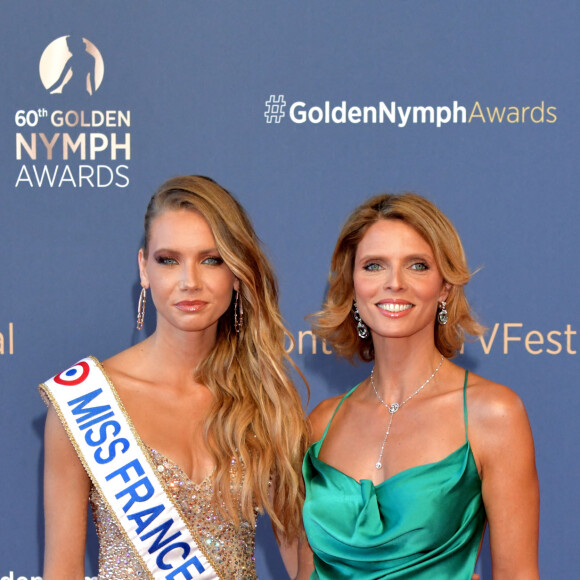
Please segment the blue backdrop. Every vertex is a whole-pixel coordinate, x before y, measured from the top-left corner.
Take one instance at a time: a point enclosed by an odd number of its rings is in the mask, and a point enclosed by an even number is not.
[[[534,433],[541,490],[540,567],[543,579],[579,577],[580,558],[577,546],[580,507],[577,490],[580,395],[576,383],[578,376],[577,241],[580,204],[578,194],[578,65],[580,16],[577,1],[541,2],[537,0],[498,2],[395,0],[291,2],[232,1],[110,2],[20,0],[2,4],[0,148],[0,266],[0,428],[3,472],[0,482],[0,579],[27,580],[42,575],[42,436],[45,411],[35,385],[88,354],[104,359],[140,340],[134,328],[138,285],[137,257],[146,202],[157,186],[169,176],[186,173],[208,174],[231,190],[248,209],[280,276],[282,310],[297,343],[292,355],[311,383],[310,408],[327,396],[341,392],[368,374],[370,368],[338,362],[311,339],[304,317],[319,308],[325,292],[329,260],[338,231],[351,209],[370,195],[385,191],[415,190],[435,201],[459,228],[472,268],[482,267],[468,287],[469,298],[489,330],[484,340],[467,345],[459,364],[515,389],[526,403]],[[267,523],[260,524],[256,558],[261,580],[285,577]],[[97,575],[94,537],[90,538],[87,575]],[[480,565],[483,580],[490,580],[488,549],[483,550]],[[150,311],[146,329],[152,331],[153,317]],[[77,82],[90,71],[90,83]]]

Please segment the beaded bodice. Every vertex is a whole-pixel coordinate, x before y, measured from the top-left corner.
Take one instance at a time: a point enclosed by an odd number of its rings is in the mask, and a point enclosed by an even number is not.
[[[180,467],[155,450],[147,448],[152,462],[161,476],[169,493],[173,496],[190,526],[197,534],[220,577],[229,580],[253,580],[257,579],[254,558],[255,536],[255,526],[249,522],[242,520],[239,528],[221,514],[213,502],[214,492],[212,474],[198,484],[190,480]],[[149,574],[141,565],[131,546],[117,527],[106,506],[96,489],[91,487],[90,499],[99,542],[99,580],[131,580],[137,578],[148,578]]]

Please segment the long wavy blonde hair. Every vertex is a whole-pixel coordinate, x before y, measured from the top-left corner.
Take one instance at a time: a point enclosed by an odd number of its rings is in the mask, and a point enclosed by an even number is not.
[[[481,335],[485,329],[475,318],[465,295],[464,287],[471,278],[464,251],[458,233],[448,218],[430,201],[414,193],[378,195],[368,200],[354,210],[347,220],[340,233],[332,258],[327,297],[322,310],[312,315],[315,333],[331,344],[337,353],[352,361],[355,355],[367,362],[374,359],[374,348],[371,334],[364,340],[358,336],[356,325],[351,314],[353,304],[354,286],[353,277],[354,263],[357,247],[370,226],[380,220],[399,220],[410,226],[422,236],[431,248],[438,268],[445,282],[451,285],[446,304],[449,322],[445,325],[435,324],[434,340],[437,348],[445,357],[454,357],[464,344],[466,334],[476,337]]]
[[[301,466],[308,442],[308,433],[300,396],[288,374],[288,364],[294,365],[284,349],[285,329],[278,306],[278,289],[274,272],[245,211],[231,194],[210,178],[199,176],[174,177],[163,184],[151,199],[145,217],[145,256],[153,220],[167,210],[185,209],[198,212],[209,223],[222,259],[240,282],[240,299],[243,310],[243,327],[238,335],[234,326],[234,294],[229,308],[219,320],[216,343],[209,356],[199,363],[195,378],[210,389],[214,398],[214,404],[205,424],[204,437],[216,463],[214,490],[218,507],[239,525],[240,513],[237,501],[241,498],[241,516],[254,524],[256,505],[268,513],[278,533],[290,538],[299,536],[301,527],[301,511],[304,497]],[[233,457],[241,463],[243,470],[230,470]]]

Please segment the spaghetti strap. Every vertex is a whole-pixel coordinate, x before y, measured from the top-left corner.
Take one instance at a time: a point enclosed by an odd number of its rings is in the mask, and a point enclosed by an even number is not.
[[[465,431],[466,437],[466,441],[468,440],[467,433],[467,409],[466,390],[468,378],[468,372],[469,372],[466,368],[465,372],[465,376],[463,390],[463,397],[464,415]]]
[[[332,421],[335,415],[342,405],[345,400],[352,394],[361,383],[359,383],[355,386],[343,396],[333,413],[328,423],[321,439],[320,440],[321,445],[326,436]]]

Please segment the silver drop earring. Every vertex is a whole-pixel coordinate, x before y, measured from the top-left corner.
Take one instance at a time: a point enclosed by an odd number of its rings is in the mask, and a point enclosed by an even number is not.
[[[142,330],[144,322],[146,301],[147,296],[145,287],[142,287],[140,294],[138,303],[137,322],[137,330]]]
[[[438,320],[441,325],[445,325],[448,321],[448,313],[446,309],[446,302],[444,301],[443,300],[439,306],[439,310],[437,316]]]
[[[353,307],[352,314],[354,319],[357,324],[357,332],[360,338],[365,340],[369,336],[369,332],[368,328],[361,318],[357,306],[356,301],[353,301]]]

